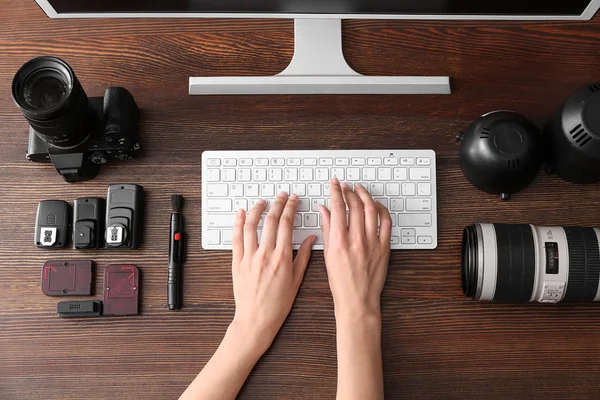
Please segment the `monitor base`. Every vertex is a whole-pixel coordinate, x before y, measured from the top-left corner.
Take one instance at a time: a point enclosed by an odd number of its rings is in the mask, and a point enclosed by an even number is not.
[[[190,77],[189,82],[189,95],[198,95],[307,94],[451,94],[450,77],[405,77],[383,76],[364,76],[357,73],[347,63],[342,52],[342,30],[340,19],[295,19],[295,51],[292,61],[284,71],[274,76],[230,77]]]

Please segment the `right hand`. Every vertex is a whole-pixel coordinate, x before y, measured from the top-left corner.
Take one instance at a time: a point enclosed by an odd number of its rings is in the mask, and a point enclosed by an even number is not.
[[[374,316],[380,319],[380,299],[386,278],[389,259],[392,222],[389,212],[383,204],[374,201],[365,188],[357,184],[354,191],[334,177],[330,186],[330,211],[324,206],[320,207],[322,222],[325,258],[329,282],[334,301],[336,318],[360,318],[364,316]],[[349,218],[346,217],[346,203],[349,210]]]

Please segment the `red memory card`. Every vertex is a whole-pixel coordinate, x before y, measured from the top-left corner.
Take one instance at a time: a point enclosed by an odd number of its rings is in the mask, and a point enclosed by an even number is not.
[[[116,316],[131,315],[138,315],[139,271],[135,265],[111,265],[106,268],[104,276],[104,294],[103,315],[112,315]]]
[[[43,265],[42,272],[42,292],[48,296],[87,296],[91,295],[92,272],[92,260],[50,260]]]

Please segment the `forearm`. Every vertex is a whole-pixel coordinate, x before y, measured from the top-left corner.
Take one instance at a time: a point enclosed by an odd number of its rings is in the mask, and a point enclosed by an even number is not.
[[[381,316],[369,314],[356,317],[341,316],[336,317],[337,331],[338,377],[338,383],[337,400],[365,399],[376,400],[384,398],[381,340]]]
[[[239,391],[255,365],[266,350],[263,346],[244,333],[245,332],[233,323],[229,327],[226,334],[217,351],[192,383],[182,395],[179,400],[224,400],[235,399]]]

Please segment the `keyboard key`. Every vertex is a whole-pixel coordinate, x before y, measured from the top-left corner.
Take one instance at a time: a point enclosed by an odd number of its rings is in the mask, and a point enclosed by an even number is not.
[[[236,180],[236,171],[235,169],[227,168],[222,170],[223,174],[222,179],[224,182],[235,182]]]
[[[393,166],[398,165],[398,159],[396,158],[384,158],[384,165],[389,166]]]
[[[422,182],[417,184],[417,194],[420,196],[430,196],[431,194],[431,184],[429,183],[424,183]]]
[[[379,168],[378,171],[378,180],[381,181],[388,181],[392,180],[392,169],[390,168]]]
[[[267,169],[259,168],[255,169],[254,170],[254,178],[253,180],[257,182],[263,182],[267,181]]]
[[[390,199],[390,211],[404,211],[404,199],[400,198],[394,198]]]
[[[296,194],[298,196],[306,196],[306,184],[303,184],[296,183],[292,184],[292,193]]]
[[[235,214],[230,214],[226,215],[224,214],[220,215],[210,214],[204,218],[203,217],[202,224],[209,228],[215,228],[220,227],[229,228],[233,228],[236,216]]]
[[[316,168],[315,171],[315,180],[318,181],[327,181],[330,179],[329,176],[329,169],[327,168]]]
[[[395,245],[399,244],[399,239],[400,241],[399,237],[395,236],[391,236],[391,241],[389,242],[393,245]]]
[[[290,184],[286,183],[281,183],[276,185],[276,193],[285,193],[289,195],[291,194],[290,191]]]
[[[376,180],[376,169],[374,168],[363,168],[362,172],[363,174],[362,180],[367,181],[372,181]]]
[[[324,183],[323,186],[323,196],[327,196],[326,197],[330,196],[330,183]]]
[[[408,198],[410,199],[406,199],[406,211],[431,211],[431,199],[417,198]]]
[[[243,210],[248,211],[248,204],[246,199],[235,199],[234,202],[233,209],[235,213],[241,209],[245,209]]]
[[[310,183],[312,184],[308,184],[308,196],[321,196],[321,184],[317,183]]]
[[[285,164],[285,159],[283,158],[274,158],[270,160],[271,164],[271,166],[284,166]]]
[[[259,185],[254,183],[250,183],[252,184],[246,184],[245,186],[246,192],[246,196],[249,197],[254,197],[259,196]]]
[[[402,244],[415,244],[416,242],[416,238],[414,237],[402,237],[401,240]]]
[[[307,227],[318,227],[318,214],[312,213],[306,213],[308,214],[304,214],[304,226]]]
[[[255,198],[254,199],[250,199],[249,204],[249,210],[252,210],[256,205],[259,201],[261,199]]]
[[[427,181],[431,180],[431,169],[429,168],[410,168],[410,180],[413,181]]]
[[[226,230],[222,230],[222,239],[223,245],[232,245],[233,230],[229,229],[224,229]]]
[[[223,161],[223,165],[226,166],[237,166],[237,160],[235,159],[224,159]]]
[[[398,167],[399,168],[394,168],[394,180],[397,181],[403,181],[407,180],[407,170],[406,168]]]
[[[420,166],[427,166],[431,164],[431,160],[428,158],[417,158],[417,165]]]
[[[239,161],[239,165],[242,166],[252,166],[253,164],[253,160],[251,159],[240,159]]]
[[[351,161],[352,165],[355,166],[362,166],[366,165],[366,159],[364,158],[352,158]]]
[[[264,227],[265,219],[266,219],[267,213],[262,213],[258,222],[258,227]]]
[[[208,197],[227,197],[228,195],[228,185],[226,184],[207,184],[207,193]]]
[[[244,185],[240,183],[230,184],[230,196],[235,197],[240,197],[244,196]]]
[[[218,169],[208,169],[207,172],[207,182],[219,182],[221,181],[220,176],[220,170]]]
[[[312,211],[314,212],[318,212],[319,210],[319,206],[321,205],[325,205],[325,199],[320,198],[318,199],[312,199],[311,204],[312,202]]]
[[[219,159],[208,159],[207,161],[207,165],[213,167],[217,167],[221,165],[221,160]]]
[[[323,245],[322,234],[320,230],[301,229],[293,230],[292,243],[294,245],[301,245],[307,237],[313,236],[317,236],[317,240],[315,242],[316,245]]]
[[[311,168],[300,168],[300,181],[313,181],[313,169]]]
[[[399,226],[408,227],[427,227],[431,226],[432,222],[432,214],[400,214],[398,222]]]
[[[386,196],[399,196],[400,194],[400,184],[396,182],[388,182],[390,183],[386,183]]]
[[[206,231],[205,238],[204,237],[205,241],[208,245],[219,245],[220,243],[220,230],[209,229]]]
[[[302,215],[298,213],[296,213],[294,219],[293,227],[302,227]]]
[[[414,196],[416,193],[416,187],[415,183],[409,182],[407,183],[402,183],[402,195],[405,196]]]
[[[306,166],[317,166],[317,159],[315,158],[306,158],[304,159],[303,160],[303,165]]]
[[[370,188],[370,192],[371,196],[383,196],[384,194],[384,187],[383,183],[371,183]]]
[[[245,169],[239,169],[238,172],[238,180],[241,182],[250,182],[251,180],[252,174],[251,169],[247,169],[243,168]]]
[[[300,158],[288,158],[287,161],[287,165],[290,166],[300,166],[302,162]]]
[[[367,163],[368,165],[373,166],[378,166],[382,165],[382,161],[381,158],[368,158]]]
[[[333,166],[333,158],[320,158],[319,161],[319,165],[322,166]]]
[[[401,229],[401,236],[404,237],[415,237],[416,235],[416,230],[413,228],[404,228],[406,229]]]
[[[332,168],[331,170],[331,174],[332,178],[335,177],[339,178],[338,179],[338,180],[343,181],[346,179],[345,176],[345,172],[344,168]]]
[[[348,158],[336,158],[335,161],[335,165],[338,166],[349,166],[350,164],[350,159]]]
[[[346,171],[346,180],[351,181],[356,181],[360,180],[360,169],[358,168],[347,168]]]
[[[258,158],[260,159],[255,159],[255,165],[258,166],[268,166],[269,164],[269,159],[265,158]]]
[[[297,211],[302,212],[310,211],[310,200],[306,198],[299,198],[298,203]]]
[[[210,212],[232,212],[232,200],[230,199],[208,199],[207,202],[207,210]]]
[[[298,169],[294,168],[286,168],[284,171],[284,181],[291,182],[299,181],[298,180]]]
[[[374,198],[375,201],[377,201],[382,204],[387,208],[388,208],[388,199],[386,198]]]
[[[397,214],[393,213],[390,214],[390,215],[392,222],[392,227],[396,227],[397,223],[396,221],[397,217]],[[392,199],[391,199],[389,200],[394,200]]]
[[[414,165],[414,158],[401,158],[400,161],[400,165],[405,166],[410,166]]]
[[[432,244],[432,237],[430,236],[420,236],[418,237],[417,238],[417,243],[420,244]]]
[[[283,172],[282,169],[278,168],[270,168],[269,171],[268,176],[269,174],[269,181],[276,181],[274,182],[282,181]]]
[[[274,197],[275,195],[275,185],[273,184],[263,184],[265,183],[261,184],[261,192],[260,196],[265,197]]]

